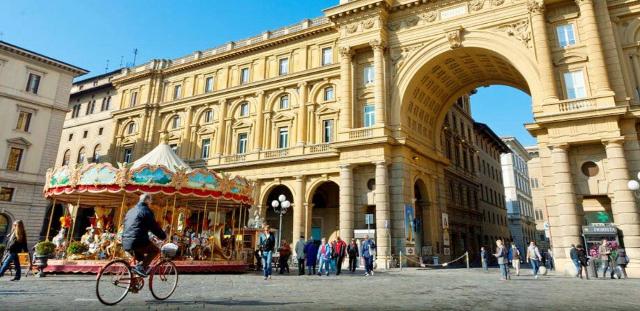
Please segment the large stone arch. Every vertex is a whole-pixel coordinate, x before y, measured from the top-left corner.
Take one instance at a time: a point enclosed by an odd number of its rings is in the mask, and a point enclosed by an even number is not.
[[[426,44],[407,57],[396,76],[393,88],[398,91],[392,95],[392,105],[391,124],[398,124],[407,131],[416,131],[415,126],[421,126],[420,131],[424,142],[431,144],[439,150],[439,133],[446,113],[457,98],[480,86],[494,84],[502,84],[517,88],[531,95],[533,104],[532,110],[534,114],[542,110],[542,93],[539,74],[534,57],[533,51],[511,38],[488,31],[475,30],[467,32],[461,29],[460,37],[461,43],[459,47],[454,47],[444,36]],[[410,120],[410,115],[418,116],[419,119]],[[420,98],[421,102],[411,101],[415,97]],[[420,104],[419,110],[414,108],[415,104]]]

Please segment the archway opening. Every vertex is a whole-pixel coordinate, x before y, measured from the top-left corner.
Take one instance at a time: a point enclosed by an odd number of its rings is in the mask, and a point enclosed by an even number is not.
[[[315,240],[319,240],[325,236],[328,240],[332,240],[336,238],[339,232],[339,186],[335,183],[331,181],[327,181],[318,186],[313,195],[312,200],[313,207],[310,228],[311,237]]]
[[[416,238],[415,241],[416,248],[415,253],[422,256],[426,256],[432,252],[427,250],[428,248],[432,248],[435,243],[432,239],[433,235],[430,231],[433,227],[425,227],[425,224],[429,224],[430,215],[428,195],[426,185],[422,179],[418,179],[414,184],[414,205],[415,213],[414,230]]]
[[[279,185],[271,189],[264,205],[266,208],[266,223],[273,229],[277,236],[278,232],[281,232],[281,240],[285,240],[290,243],[292,241],[293,233],[293,208],[289,208],[283,216],[282,214],[282,225],[280,228],[280,214],[275,211],[280,209],[272,207],[272,201],[279,201],[279,196],[284,195],[286,199],[293,205],[294,204],[293,197],[291,190],[284,185]]]

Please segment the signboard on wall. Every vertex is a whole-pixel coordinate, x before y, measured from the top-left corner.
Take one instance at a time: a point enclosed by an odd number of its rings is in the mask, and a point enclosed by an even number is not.
[[[442,213],[442,228],[446,230],[447,229],[449,229],[448,214],[446,213]]]
[[[415,226],[414,218],[415,220],[414,207],[409,204],[405,204],[404,213],[404,221],[405,243],[407,247],[415,246],[415,231],[414,224]]]
[[[443,235],[443,244],[444,246],[448,246],[450,245],[450,241],[449,234],[448,230],[444,230]]]

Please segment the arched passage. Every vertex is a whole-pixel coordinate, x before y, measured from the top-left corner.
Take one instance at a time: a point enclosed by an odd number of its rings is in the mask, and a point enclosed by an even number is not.
[[[433,235],[430,231],[434,228],[427,225],[430,224],[429,205],[428,195],[426,185],[421,179],[417,179],[414,184],[414,195],[415,223],[414,228],[416,235],[416,239],[415,243],[416,247],[416,254],[421,254],[422,246],[431,246],[434,244],[432,240]]]
[[[320,240],[323,236],[331,240],[335,239],[339,231],[339,186],[335,183],[331,181],[326,181],[319,185],[315,190],[312,197],[312,213],[310,224],[311,237],[315,240]]]
[[[277,201],[280,195],[284,195],[286,199],[293,205],[294,204],[292,192],[286,185],[277,185],[270,190],[263,205],[266,209],[266,222],[271,228],[277,232],[280,227],[280,216],[271,205],[274,200]],[[293,233],[293,208],[289,208],[282,217],[281,239],[290,242],[292,241]]]

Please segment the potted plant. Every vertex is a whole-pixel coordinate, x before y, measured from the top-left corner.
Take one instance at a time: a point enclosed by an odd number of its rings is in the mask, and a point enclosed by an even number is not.
[[[78,241],[75,241],[70,243],[67,249],[68,258],[73,260],[78,259],[82,259],[84,255],[88,250],[88,246],[87,245],[83,243]]]
[[[35,245],[35,255],[34,253],[35,260],[34,265],[37,266],[39,272],[38,275],[40,277],[45,277],[44,269],[48,264],[48,260],[53,254],[56,248],[55,244],[49,241],[41,241]]]

